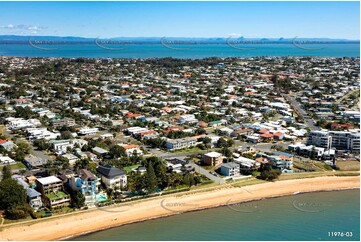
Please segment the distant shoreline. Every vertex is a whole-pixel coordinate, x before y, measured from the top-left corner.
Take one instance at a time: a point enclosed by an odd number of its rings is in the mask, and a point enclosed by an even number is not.
[[[347,189],[356,189],[360,187],[360,176],[351,176],[343,177],[329,176],[323,177],[298,179],[273,182],[247,186],[238,188],[238,187],[223,188],[218,190],[212,191],[200,192],[194,191],[194,193],[188,192],[165,197],[161,197],[154,199],[141,201],[135,206],[127,210],[116,211],[123,207],[110,207],[105,210],[90,210],[90,211],[37,222],[31,221],[29,225],[23,224],[5,227],[0,231],[0,240],[64,240],[128,224],[164,217],[175,215],[181,213],[201,210],[264,199],[293,195],[303,193],[344,190]],[[168,207],[177,210],[165,209],[160,205],[167,199],[169,205],[178,204],[178,207]]]

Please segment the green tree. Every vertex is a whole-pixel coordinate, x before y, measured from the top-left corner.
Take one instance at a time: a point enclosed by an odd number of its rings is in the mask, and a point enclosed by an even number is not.
[[[42,139],[34,141],[34,145],[40,150],[45,150],[49,149],[51,145],[46,140]]]
[[[26,202],[27,197],[26,192],[23,186],[19,185],[16,180],[12,179],[3,179],[0,183],[0,209],[8,210],[14,208],[19,205],[23,205],[27,203]]]
[[[152,165],[150,165],[147,167],[147,171],[145,175],[145,188],[147,189],[148,193],[152,193],[156,190],[158,182],[157,183],[157,178],[155,174],[154,169]]]
[[[85,198],[83,194],[79,191],[73,191],[70,193],[71,199],[71,207],[76,208],[80,208],[84,206],[85,206]]]
[[[194,175],[190,173],[188,173],[184,175],[183,180],[183,184],[187,185],[189,187],[193,186],[194,184],[195,186],[195,182]]]
[[[125,149],[122,147],[118,145],[114,145],[110,148],[109,153],[110,154],[117,158],[122,156],[126,156]]]
[[[11,179],[11,174],[12,176],[11,169],[10,165],[7,165],[3,167],[2,172],[2,176],[3,176],[2,180],[9,179]]]
[[[272,181],[276,179],[281,175],[281,171],[274,169],[270,169],[272,170],[265,170],[261,172],[260,177],[261,179],[265,180]]]

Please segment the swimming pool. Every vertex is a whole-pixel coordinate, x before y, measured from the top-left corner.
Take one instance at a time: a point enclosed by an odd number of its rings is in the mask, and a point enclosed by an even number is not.
[[[102,202],[107,200],[107,197],[106,196],[102,194],[98,194],[97,196],[96,194],[96,199],[98,202]]]

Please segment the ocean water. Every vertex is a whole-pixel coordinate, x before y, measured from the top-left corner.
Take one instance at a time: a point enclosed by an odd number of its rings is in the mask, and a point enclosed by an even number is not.
[[[46,45],[32,44],[0,44],[0,56],[37,57],[54,57],[75,58],[79,57],[94,58],[158,58],[167,57],[196,59],[210,57],[240,57],[245,58],[259,56],[310,56],[333,57],[360,57],[360,43],[324,44],[306,44],[300,45],[302,49],[292,44],[268,44],[238,45],[216,44],[172,45],[168,44],[165,46],[161,44],[133,44],[113,46],[98,45],[89,43],[87,44]]]
[[[126,225],[77,237],[70,239],[75,241],[90,240],[159,240],[249,240],[253,241],[268,240],[349,240],[360,241],[360,189],[339,191],[311,193],[262,200],[193,212]],[[329,232],[340,232],[339,236],[330,236]]]

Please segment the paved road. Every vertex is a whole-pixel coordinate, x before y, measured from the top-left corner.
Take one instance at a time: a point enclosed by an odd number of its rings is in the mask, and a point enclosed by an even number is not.
[[[4,134],[11,137],[10,138],[13,140],[16,138],[16,142],[14,143],[18,143],[23,142],[28,143],[31,149],[30,148],[30,153],[34,156],[35,156],[44,160],[52,160],[52,158],[44,152],[43,151],[35,150],[35,149],[31,142],[27,141],[24,137],[18,138],[20,137],[15,137],[14,135],[9,129],[5,128],[3,131]]]
[[[284,96],[288,101],[292,107],[296,112],[302,116],[307,127],[308,127],[312,130],[319,130],[319,127],[317,127],[313,119],[309,117],[305,110],[303,109],[297,100],[293,97],[289,95],[285,94],[283,94],[283,98]]]
[[[210,172],[206,170],[198,165],[194,163],[190,163],[190,167],[191,165],[194,169],[195,167],[195,171],[205,176],[210,179],[219,184],[225,183],[225,180],[224,179],[213,175],[209,173]]]

